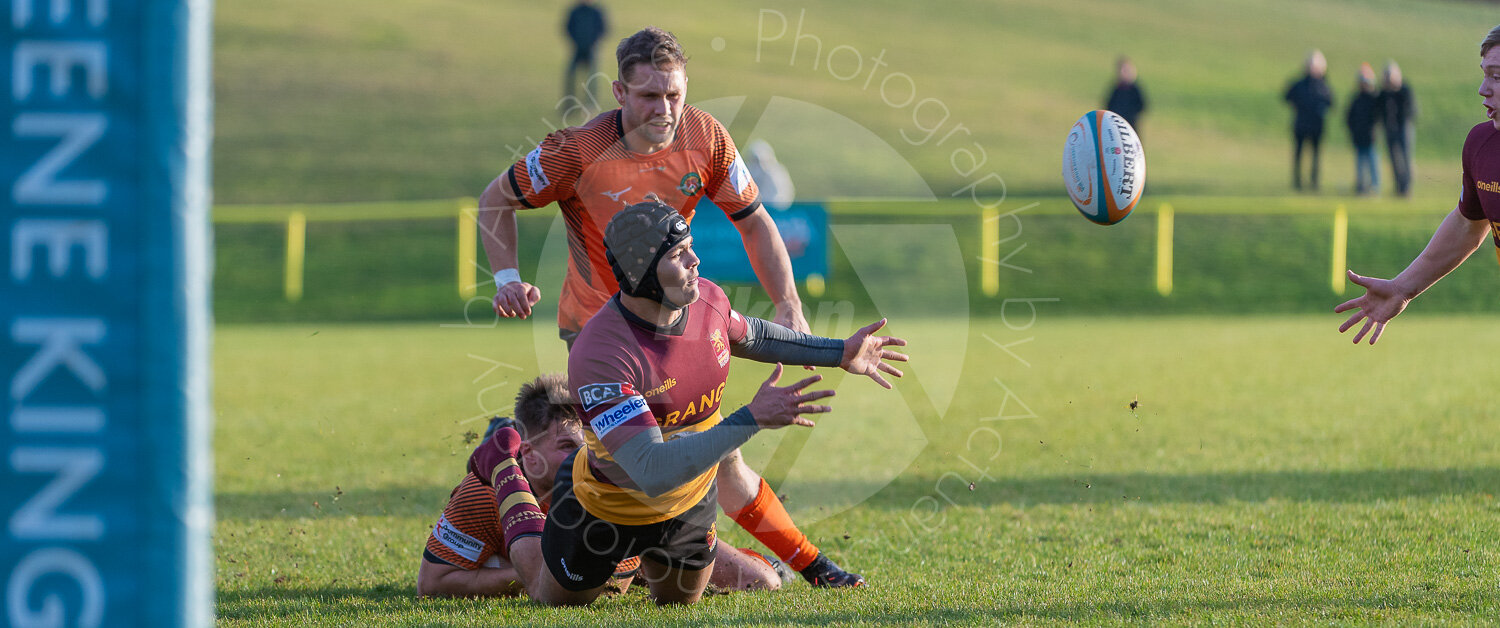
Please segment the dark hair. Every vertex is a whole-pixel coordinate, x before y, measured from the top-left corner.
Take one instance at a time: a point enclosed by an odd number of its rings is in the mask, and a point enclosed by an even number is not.
[[[1494,47],[1500,44],[1500,24],[1489,31],[1487,35],[1480,44],[1480,56],[1483,57]]]
[[[674,66],[686,68],[687,58],[681,46],[673,34],[655,26],[649,26],[620,41],[616,51],[619,80],[626,82],[633,66],[642,63],[651,63],[655,69],[668,69]]]
[[[546,373],[522,385],[516,397],[514,409],[518,430],[523,438],[530,439],[540,435],[556,425],[581,425],[574,399],[569,390],[566,377],[560,373]]]

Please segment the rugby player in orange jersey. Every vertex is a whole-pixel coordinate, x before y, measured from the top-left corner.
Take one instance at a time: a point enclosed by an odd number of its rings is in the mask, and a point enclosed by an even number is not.
[[[524,592],[513,566],[501,558],[498,548],[502,538],[495,492],[471,472],[453,491],[444,512],[428,536],[417,578],[418,596],[467,597],[517,596]],[[497,429],[515,429],[521,436],[518,463],[544,511],[549,503],[556,471],[584,442],[580,420],[564,374],[545,374],[522,386],[515,401],[515,419],[494,420],[486,439]],[[778,589],[782,579],[771,561],[748,549],[728,548],[715,563],[710,584],[727,591]],[[621,589],[629,585],[640,562],[637,556],[623,561],[615,570],[613,585]]]
[[[502,548],[532,599],[550,605],[587,605],[602,593],[620,561],[639,554],[641,572],[657,604],[694,603],[702,596],[717,557],[715,472],[719,462],[760,430],[813,423],[802,415],[831,411],[815,402],[834,395],[830,390],[803,392],[822,377],[814,375],[786,387],[777,387],[784,363],[841,368],[890,388],[882,374],[903,375],[888,360],[905,361],[908,357],[888,347],[905,345],[904,339],[874,335],[886,321],[869,324],[844,341],[814,336],[734,312],[721,288],[700,277],[688,224],[673,208],[657,202],[644,202],[623,209],[607,224],[605,238],[609,261],[621,289],[583,328],[569,357],[569,385],[583,413],[585,446],[561,467],[554,484],[552,508],[543,516],[523,474],[517,470],[521,447],[513,431],[500,430],[471,455],[470,470],[494,487],[503,529]],[[777,364],[750,403],[724,418],[719,410],[732,356]]]
[[[804,334],[809,331],[793,281],[790,261],[774,222],[758,199],[758,190],[726,129],[711,116],[686,104],[686,57],[673,35],[650,26],[623,40],[617,49],[618,75],[612,90],[621,107],[601,114],[584,125],[553,132],[533,151],[491,182],[480,198],[479,227],[498,290],[492,305],[500,316],[526,318],[541,297],[540,289],[519,279],[515,211],[557,204],[566,222],[570,256],[560,295],[558,321],[561,336],[570,346],[580,329],[619,289],[604,253],[603,231],[610,218],[626,206],[652,197],[673,207],[690,222],[699,203],[706,197],[729,216],[740,233],[753,268],[777,309],[772,321]],[[767,483],[734,451],[719,468],[719,504],[730,517],[815,586],[860,586],[864,578],[841,569],[800,531]]]
[[[1500,26],[1495,26],[1480,43],[1480,68],[1484,76],[1478,90],[1487,114],[1487,121],[1474,126],[1468,134],[1462,150],[1462,185],[1459,203],[1444,219],[1423,251],[1396,277],[1389,279],[1362,276],[1347,270],[1348,280],[1366,289],[1366,293],[1336,306],[1335,312],[1355,310],[1338,329],[1342,334],[1363,320],[1364,324],[1352,339],[1357,344],[1368,334],[1370,345],[1375,344],[1389,321],[1403,311],[1411,301],[1461,264],[1482,245],[1487,234],[1492,237],[1500,256]]]

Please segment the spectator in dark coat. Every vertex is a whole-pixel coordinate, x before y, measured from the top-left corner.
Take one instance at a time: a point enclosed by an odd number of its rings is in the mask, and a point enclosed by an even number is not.
[[[592,0],[580,0],[569,12],[565,25],[565,31],[573,48],[572,54],[565,71],[564,98],[573,97],[577,86],[575,71],[581,66],[586,68],[585,81],[595,73],[594,50],[607,29],[604,13]],[[592,91],[585,85],[586,94]]]
[[[1413,163],[1412,154],[1415,138],[1415,121],[1417,114],[1417,107],[1411,88],[1405,84],[1399,66],[1392,60],[1387,63],[1384,73],[1383,87],[1380,96],[1380,109],[1389,156],[1397,193],[1402,196],[1410,196]]]
[[[1367,63],[1362,63],[1357,80],[1357,91],[1347,111],[1346,122],[1356,159],[1356,177],[1355,190],[1357,194],[1367,194],[1379,189],[1379,170],[1376,157],[1374,141],[1374,130],[1378,121],[1379,107],[1379,95],[1375,89],[1375,76],[1372,67]]]
[[[1121,56],[1117,63],[1117,81],[1107,99],[1105,108],[1121,116],[1140,134],[1139,116],[1146,108],[1146,102],[1142,91],[1136,81],[1137,77],[1137,71],[1130,58]]]
[[[1327,110],[1332,104],[1332,94],[1324,78],[1326,70],[1326,59],[1320,51],[1314,49],[1307,59],[1305,75],[1289,87],[1284,98],[1294,108],[1294,129],[1293,189],[1302,190],[1301,165],[1303,147],[1308,146],[1311,150],[1309,181],[1310,189],[1318,189],[1319,150]]]

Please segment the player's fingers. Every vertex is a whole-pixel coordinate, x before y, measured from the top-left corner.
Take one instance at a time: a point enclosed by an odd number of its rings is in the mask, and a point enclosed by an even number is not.
[[[861,334],[870,335],[884,327],[888,319],[883,318],[875,322],[860,329],[859,331]]]
[[[832,408],[827,405],[801,405],[795,410],[799,414],[807,414],[826,413],[831,412]]]
[[[528,286],[527,295],[527,299],[530,305],[534,305],[540,301],[541,295],[539,288],[535,286]]]
[[[783,370],[783,365],[777,362],[770,376],[764,384],[764,387],[774,386],[778,382]]]
[[[1358,344],[1370,331],[1373,325],[1374,321],[1370,319],[1366,319],[1365,323],[1357,333],[1353,339],[1353,344]]]
[[[905,354],[888,350],[883,350],[881,356],[883,359],[906,362],[909,361],[909,356]]]
[[[1373,346],[1382,334],[1386,323],[1376,323],[1374,331],[1369,340],[1369,344]]]
[[[800,404],[816,400],[835,396],[835,391],[831,390],[820,390],[810,392],[800,395],[796,398],[796,402]]]
[[[907,341],[901,338],[893,337],[881,337],[881,346],[903,346],[907,345]]]
[[[808,419],[799,416],[793,420],[793,424],[808,427],[814,427],[815,423]]]
[[[867,374],[869,377],[884,388],[888,389],[892,389],[892,385],[880,375],[878,371]]]
[[[1364,297],[1359,297],[1342,303],[1334,308],[1334,313],[1340,313],[1354,308],[1359,307],[1357,302],[1361,300]]]
[[[1359,275],[1351,270],[1346,270],[1347,278],[1353,283],[1366,288],[1370,287],[1371,282],[1370,278]]]
[[[1360,320],[1366,316],[1365,312],[1361,310],[1354,313],[1339,327],[1339,332],[1344,333]]]
[[[787,387],[792,390],[799,391],[822,379],[822,375],[814,375],[803,379]]]
[[[882,362],[876,367],[880,370],[899,378],[904,376],[903,372],[892,365],[888,363]]]

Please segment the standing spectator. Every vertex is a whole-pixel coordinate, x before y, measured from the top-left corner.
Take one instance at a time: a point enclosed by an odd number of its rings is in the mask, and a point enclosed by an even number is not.
[[[1293,185],[1296,190],[1302,190],[1301,165],[1303,146],[1308,145],[1311,149],[1311,163],[1309,177],[1310,190],[1318,189],[1319,149],[1327,110],[1332,104],[1332,94],[1324,78],[1326,70],[1326,60],[1321,51],[1315,49],[1309,54],[1306,64],[1306,74],[1290,86],[1283,98],[1292,105],[1295,114],[1293,126],[1294,138]]]
[[[770,144],[759,138],[748,143],[744,156],[745,164],[760,191],[760,197],[763,204],[771,209],[786,210],[795,199],[795,189],[787,168],[779,162]]]
[[[1389,60],[1385,68],[1383,85],[1380,97],[1380,106],[1386,141],[1397,193],[1402,196],[1409,196],[1412,173],[1412,152],[1414,147],[1417,106],[1410,87],[1404,83],[1401,70],[1394,60]]]
[[[594,50],[607,29],[603,11],[590,0],[579,0],[568,13],[565,30],[573,48],[572,54],[566,68],[563,95],[564,99],[573,97],[578,84],[575,73],[580,64],[586,68],[585,81],[595,73]],[[591,91],[586,84],[585,91],[591,95]]]
[[[1379,95],[1375,90],[1375,77],[1373,69],[1368,63],[1362,63],[1357,80],[1357,92],[1347,111],[1346,122],[1354,149],[1356,160],[1356,177],[1355,190],[1357,194],[1367,194],[1379,189],[1379,171],[1375,153],[1374,140],[1374,130],[1379,112]]]
[[[1137,76],[1136,68],[1128,57],[1121,56],[1117,62],[1117,81],[1107,99],[1105,108],[1121,116],[1139,133],[1139,116],[1146,108],[1146,103],[1142,91],[1136,82]]]

